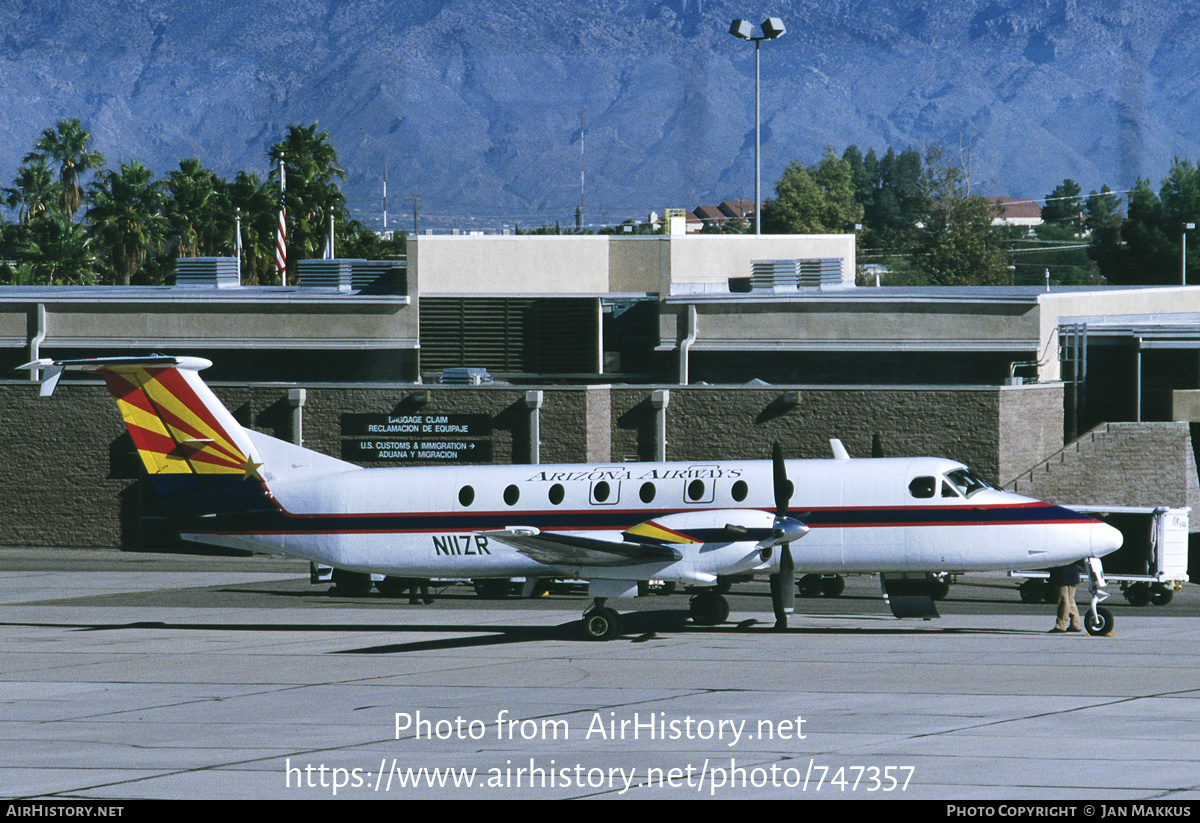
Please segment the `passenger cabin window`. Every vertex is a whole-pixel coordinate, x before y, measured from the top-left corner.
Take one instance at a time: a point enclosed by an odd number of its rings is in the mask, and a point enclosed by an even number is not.
[[[970,497],[981,490],[992,488],[989,483],[976,476],[970,469],[963,468],[948,472],[945,476],[946,480],[965,497]]]
[[[733,484],[731,492],[734,500],[738,502],[742,502],[746,499],[748,492],[748,487],[745,481],[739,480]]]
[[[645,482],[640,489],[640,498],[642,502],[648,504],[652,502],[656,495],[656,490],[654,484],[650,482]]]
[[[590,494],[590,502],[593,504],[602,504],[613,505],[619,503],[620,493],[620,483],[611,484],[607,481],[601,480],[592,484]]]
[[[937,485],[937,479],[933,477],[917,477],[912,480],[909,485],[910,494],[915,498],[925,499],[934,497]]]
[[[464,507],[468,507],[473,503],[475,494],[474,489],[470,486],[465,486],[460,489],[458,497],[460,504]]]
[[[559,505],[563,502],[565,495],[565,489],[561,484],[555,483],[550,489],[548,495],[549,501],[554,505]]]
[[[519,489],[516,485],[509,485],[505,490],[503,494],[503,499],[507,505],[512,506],[518,502],[520,494]]]

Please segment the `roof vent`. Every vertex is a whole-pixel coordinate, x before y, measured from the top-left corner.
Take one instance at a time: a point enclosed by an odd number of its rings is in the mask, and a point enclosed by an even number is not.
[[[175,285],[183,287],[236,288],[240,286],[237,259],[232,257],[196,257],[192,258],[179,258],[176,262],[176,272]]]

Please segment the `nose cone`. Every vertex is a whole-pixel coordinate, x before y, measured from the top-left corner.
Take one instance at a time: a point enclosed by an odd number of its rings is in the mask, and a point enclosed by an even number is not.
[[[1092,554],[1097,557],[1102,557],[1120,548],[1123,543],[1123,535],[1119,530],[1107,524],[1101,522],[1097,522],[1090,527],[1090,538]]]

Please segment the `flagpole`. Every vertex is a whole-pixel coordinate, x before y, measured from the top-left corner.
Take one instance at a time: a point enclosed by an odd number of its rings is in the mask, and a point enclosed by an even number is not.
[[[284,155],[282,151],[279,156],[280,188],[279,217],[277,231],[276,256],[276,266],[280,276],[282,286],[287,286],[287,265],[286,246],[287,242],[286,205],[285,195],[286,191],[286,176]]]
[[[234,250],[237,261],[237,267],[236,267],[239,286],[242,281],[242,250],[241,227],[240,207],[236,208],[235,225],[235,239]]]

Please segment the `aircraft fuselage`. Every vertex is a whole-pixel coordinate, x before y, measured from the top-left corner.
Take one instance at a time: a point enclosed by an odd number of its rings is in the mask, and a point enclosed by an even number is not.
[[[268,483],[276,508],[234,521],[222,516],[194,520],[184,536],[203,542],[282,552],[345,569],[409,577],[541,577],[581,575],[581,568],[568,562],[541,563],[503,541],[502,531],[546,532],[621,541],[626,529],[664,519],[706,525],[683,535],[676,560],[586,567],[587,578],[675,580],[703,584],[719,574],[773,570],[775,561],[746,540],[705,538],[705,533],[746,515],[766,518],[774,510],[770,461],[698,461],[694,462],[583,465],[534,465],[357,469],[303,479],[281,478]],[[933,458],[786,460],[787,476],[794,488],[789,511],[811,531],[791,546],[797,570],[805,573],[950,572],[1050,567],[1109,552],[1121,545],[1118,531],[1087,516],[1015,494],[951,479],[966,468],[957,462]]]

